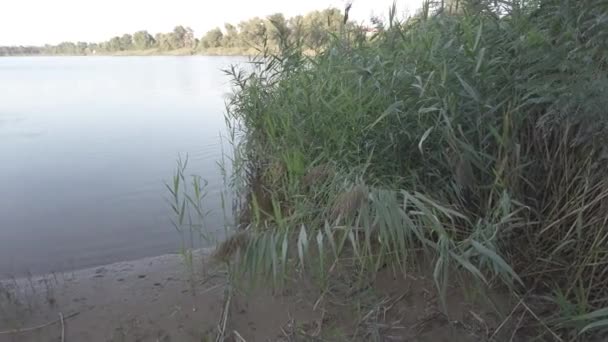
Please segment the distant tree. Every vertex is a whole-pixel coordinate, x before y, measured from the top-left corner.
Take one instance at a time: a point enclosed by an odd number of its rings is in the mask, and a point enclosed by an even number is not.
[[[110,52],[120,51],[122,50],[122,46],[120,37],[116,36],[117,37],[114,37],[107,42],[106,49]]]
[[[224,36],[220,28],[216,28],[209,31],[201,38],[200,43],[201,47],[205,49],[210,48],[214,48],[222,46],[222,44]]]
[[[226,23],[224,27],[225,29],[225,33],[223,36],[221,45],[225,47],[235,47],[239,44],[238,39],[239,41],[239,33],[236,27],[230,23]]]
[[[69,55],[73,55],[78,54],[77,51],[77,47],[75,43],[71,42],[63,42],[56,46],[55,50],[57,54]]]
[[[44,48],[33,46],[0,46],[0,56],[10,56],[33,55],[37,55],[45,53],[51,53],[46,51]]]
[[[160,43],[162,39],[164,34],[162,33],[157,33],[154,35],[155,45],[158,47],[160,47]]]
[[[155,40],[153,36],[148,33],[148,31],[143,30],[135,33],[134,32],[133,39],[133,44],[136,49],[143,50],[148,49],[153,47],[155,43]]]
[[[186,47],[190,48],[194,48],[196,43],[195,41],[194,32],[191,27],[186,27],[185,29],[185,33],[183,37],[183,46]]]
[[[120,44],[121,50],[129,50],[133,48],[133,43],[132,36],[129,34],[124,34],[120,39]]]
[[[109,46],[109,41],[105,41],[107,42],[101,42],[99,45],[99,51],[102,52],[106,52],[110,51]]]
[[[184,27],[180,25],[175,27],[172,33],[169,34],[169,41],[171,46],[175,49],[177,49],[185,47],[185,43],[186,39],[187,31]]]
[[[343,26],[343,16],[340,10],[332,8],[321,11],[316,11],[310,12],[304,16],[303,21],[304,29],[306,33],[305,41],[308,46],[315,48],[323,46],[328,43],[331,33],[338,33]]]
[[[258,17],[253,17],[255,18],[239,23],[239,35],[241,46],[260,46],[264,41],[266,37],[267,29],[266,24],[264,20]]]
[[[44,54],[81,54],[106,53],[136,49],[142,50],[156,47],[162,51],[166,51],[184,48],[197,49],[224,47],[247,49],[252,46],[259,47],[264,43],[268,47],[273,48],[287,42],[312,48],[321,48],[328,43],[332,35],[337,34],[354,27],[354,23],[344,22],[347,16],[337,9],[330,8],[322,11],[313,11],[302,16],[298,16],[287,19],[282,13],[276,13],[264,18],[255,17],[241,22],[237,25],[226,23],[223,31],[219,28],[212,29],[199,40],[195,38],[193,30],[189,27],[177,26],[170,32],[157,34],[153,37],[147,30],[136,31],[133,35],[127,34],[113,37],[109,40],[98,44],[82,42],[66,42],[56,45],[46,45],[42,47],[26,47],[20,46],[0,47],[0,55]],[[449,5],[464,0],[434,0]],[[365,37],[365,33],[360,30],[359,35]]]
[[[100,48],[99,44],[95,43],[89,43],[87,49],[86,48],[86,53],[87,55],[94,54],[99,53],[97,52],[101,49]]]
[[[78,42],[76,45],[76,50],[77,54],[82,55],[87,54],[88,44],[89,43],[83,42]]]
[[[171,50],[175,48],[172,44],[172,33],[162,34],[164,33],[160,33],[155,36],[156,43],[159,49],[165,51]]]

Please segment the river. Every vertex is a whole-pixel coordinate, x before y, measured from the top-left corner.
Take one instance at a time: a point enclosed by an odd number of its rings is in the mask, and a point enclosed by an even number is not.
[[[229,79],[220,69],[245,61],[242,57],[34,57],[0,58],[0,277],[63,271],[176,252],[180,248],[179,236],[170,223],[171,214],[165,183],[171,179],[179,155],[188,156],[188,173],[198,174],[208,181],[205,209],[211,212],[206,219],[207,227],[223,227],[220,194],[224,184],[218,163],[222,155],[220,134],[225,134],[224,103],[230,90]]]

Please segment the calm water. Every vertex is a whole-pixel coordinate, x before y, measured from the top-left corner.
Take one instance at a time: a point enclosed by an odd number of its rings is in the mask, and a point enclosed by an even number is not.
[[[189,172],[198,174],[209,180],[207,208],[214,211],[206,222],[217,229],[222,226],[219,194],[224,184],[217,163],[221,157],[219,134],[225,130],[223,116],[225,95],[229,92],[229,80],[220,70],[243,59],[209,57],[34,57],[30,58],[0,58],[0,275],[60,271],[173,252],[179,249],[179,238],[169,222],[170,215],[164,184],[173,174],[178,154],[189,155]]]

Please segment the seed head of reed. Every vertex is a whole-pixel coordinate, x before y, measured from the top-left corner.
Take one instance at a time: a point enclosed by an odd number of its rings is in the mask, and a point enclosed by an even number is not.
[[[367,186],[359,184],[347,191],[338,194],[334,201],[330,211],[330,220],[334,221],[340,218],[347,219],[347,220],[353,218],[362,207],[367,200],[368,194],[368,190]]]

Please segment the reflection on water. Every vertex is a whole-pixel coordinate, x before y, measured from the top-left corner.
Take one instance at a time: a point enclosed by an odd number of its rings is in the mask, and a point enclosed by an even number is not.
[[[209,181],[207,205],[213,212],[207,220],[208,226],[221,228],[222,222],[219,194],[222,188],[222,180],[217,164],[221,155],[219,134],[225,129],[223,117],[225,95],[229,90],[229,82],[220,70],[242,59],[215,57],[36,57],[34,58],[0,58],[0,199],[0,275],[56,271],[173,252],[179,247],[178,238],[170,224],[163,181],[168,181],[173,173],[178,154],[189,155],[189,171],[200,175]]]

